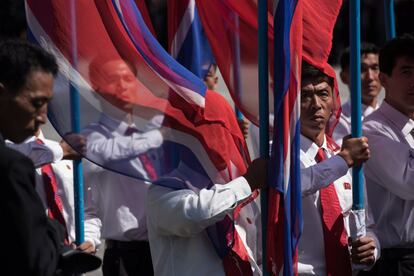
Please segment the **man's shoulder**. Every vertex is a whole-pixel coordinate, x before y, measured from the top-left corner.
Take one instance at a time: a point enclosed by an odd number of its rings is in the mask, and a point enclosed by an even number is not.
[[[0,145],[0,165],[1,163],[3,168],[3,164],[7,165],[8,164],[16,162],[22,162],[26,164],[27,163],[31,164],[32,162],[26,156],[19,152],[4,145]]]
[[[377,110],[368,116],[367,116],[363,123],[363,133],[369,140],[373,141],[372,139],[379,137],[385,137],[392,140],[396,141],[400,141],[401,132],[392,120],[386,113],[379,111],[381,110]],[[372,147],[375,145],[371,143],[370,146]]]
[[[380,110],[376,110],[365,118],[363,122],[363,127],[364,131],[370,132],[373,131],[380,129],[389,125],[389,121],[385,114]]]
[[[26,171],[34,172],[34,166],[31,160],[24,155],[19,152],[4,145],[0,145],[0,170],[2,174],[10,172],[13,169],[17,169],[22,172]]]

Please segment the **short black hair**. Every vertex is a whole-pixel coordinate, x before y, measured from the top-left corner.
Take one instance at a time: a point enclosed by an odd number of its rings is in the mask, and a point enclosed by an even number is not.
[[[0,0],[0,40],[3,40],[15,38],[19,38],[26,31],[27,27],[26,17],[25,12],[25,7],[24,0]]]
[[[0,43],[0,83],[1,83],[13,92],[17,93],[25,86],[29,74],[35,71],[42,71],[56,76],[58,68],[55,58],[45,50],[38,46],[22,40],[8,40]]]
[[[393,39],[387,42],[380,51],[379,62],[380,71],[390,76],[398,58],[405,57],[414,60],[414,36],[410,34],[405,34],[401,36]]]
[[[360,50],[361,54],[361,56],[367,54],[379,54],[379,49],[375,44],[367,42],[361,42]],[[348,69],[349,68],[350,60],[350,49],[348,46],[343,52],[341,56],[340,61],[341,70],[343,71]]]
[[[301,75],[302,83],[303,83],[308,80],[323,79],[327,79],[330,85],[333,87],[334,81],[334,79],[324,73],[316,67],[312,65],[305,61],[302,61],[302,66]]]

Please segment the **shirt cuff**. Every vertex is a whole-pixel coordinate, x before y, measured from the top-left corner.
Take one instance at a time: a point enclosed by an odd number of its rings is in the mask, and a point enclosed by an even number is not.
[[[149,144],[151,148],[155,148],[160,146],[161,145],[163,141],[163,137],[160,131],[158,130],[152,130],[148,132],[148,134],[151,139]]]
[[[59,161],[63,159],[63,150],[59,143],[55,141],[47,140],[44,145],[52,152],[53,156],[53,162],[55,162]]]
[[[145,147],[146,145],[147,149],[155,148],[159,147],[162,143],[163,141],[163,137],[160,131],[156,129],[143,133],[145,134],[132,134],[138,136],[138,139],[142,139],[142,137],[145,137],[146,138],[145,143]],[[137,145],[139,145],[136,149],[136,151],[140,150],[142,146],[137,143]]]
[[[92,243],[93,246],[95,251],[98,251],[100,249],[101,245],[101,241],[98,239],[91,238],[85,237],[85,242],[87,241]]]
[[[252,191],[249,185],[247,180],[243,177],[239,177],[227,183],[225,186],[232,189],[236,197],[237,202],[239,202],[249,197],[252,193]]]

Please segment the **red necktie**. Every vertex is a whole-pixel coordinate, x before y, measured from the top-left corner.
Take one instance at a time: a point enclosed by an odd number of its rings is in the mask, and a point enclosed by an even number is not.
[[[223,264],[225,275],[230,276],[252,276],[253,274],[250,263],[248,259],[248,253],[240,237],[234,228],[234,243],[229,253],[225,256],[223,260]]]
[[[325,253],[327,276],[352,275],[350,257],[347,244],[347,235],[345,229],[342,211],[336,191],[333,183],[331,183],[326,187],[321,189],[320,191],[321,213],[323,225],[324,237]],[[318,163],[326,159],[324,150],[320,147],[315,158]]]
[[[66,223],[64,219],[63,212],[63,206],[61,198],[57,192],[58,187],[57,186],[57,181],[52,167],[49,163],[41,167],[41,170],[46,197],[48,213],[48,217],[56,220],[66,229]],[[36,142],[40,144],[45,144],[40,139],[36,139]],[[65,243],[69,242],[68,241],[67,234],[67,230],[66,233]]]
[[[224,257],[223,262],[224,269],[227,276],[252,276],[253,274],[247,250],[236,229],[234,229],[233,232],[229,232],[226,237],[228,243],[233,242],[233,245],[229,253]],[[246,205],[252,202],[258,195],[258,191],[256,189],[249,198],[235,208],[234,213],[234,222],[238,219],[241,209]],[[233,233],[233,236],[230,235]]]
[[[150,180],[154,181],[155,180],[157,179],[157,173],[148,154],[144,153],[142,153],[138,155],[138,158],[140,161]],[[124,135],[128,136],[134,134],[132,133],[137,133],[141,132],[137,129],[132,127],[128,127],[125,132]]]

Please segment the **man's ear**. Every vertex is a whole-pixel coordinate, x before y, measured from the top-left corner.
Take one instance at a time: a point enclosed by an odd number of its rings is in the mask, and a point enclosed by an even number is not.
[[[340,77],[343,83],[349,86],[349,73],[343,70],[341,70],[340,75]]]

